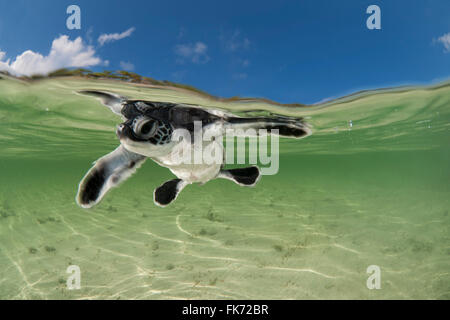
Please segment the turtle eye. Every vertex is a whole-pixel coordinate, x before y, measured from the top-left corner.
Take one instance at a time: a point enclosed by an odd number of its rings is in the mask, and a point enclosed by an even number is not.
[[[142,135],[146,135],[146,134],[150,133],[150,132],[153,127],[155,125],[150,122],[148,122],[143,125],[142,125],[140,134],[141,133]]]
[[[136,134],[140,137],[144,139],[147,139],[153,136],[156,132],[156,121],[152,120],[141,120],[136,123],[134,130]]]

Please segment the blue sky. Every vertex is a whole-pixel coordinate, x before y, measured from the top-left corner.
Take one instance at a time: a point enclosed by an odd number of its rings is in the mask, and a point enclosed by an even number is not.
[[[0,67],[11,68],[17,57],[30,50],[14,67],[20,70],[36,67],[40,63],[46,68],[70,64],[78,66],[83,64],[94,70],[113,70],[127,68],[143,75],[189,84],[213,94],[225,97],[236,96],[255,96],[268,98],[281,102],[314,103],[324,99],[341,96],[358,90],[408,84],[425,84],[450,79],[450,0],[421,0],[371,1],[357,0],[335,1],[314,0],[300,1],[137,1],[1,1],[0,6],[0,61]],[[66,26],[66,7],[76,3],[81,9],[81,30],[68,30]],[[369,30],[366,26],[366,8],[373,3],[381,8],[381,30]],[[100,44],[100,35],[113,40]],[[52,47],[55,55],[49,54]]]

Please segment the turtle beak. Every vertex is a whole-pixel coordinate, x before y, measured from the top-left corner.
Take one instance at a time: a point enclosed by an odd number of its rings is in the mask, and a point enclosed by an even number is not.
[[[131,132],[131,128],[127,125],[123,123],[119,125],[116,131],[116,134],[119,139],[126,138],[124,137],[129,137]]]

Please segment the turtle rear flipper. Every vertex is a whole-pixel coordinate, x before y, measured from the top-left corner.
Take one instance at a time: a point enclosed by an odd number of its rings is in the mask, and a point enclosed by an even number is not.
[[[252,118],[234,117],[228,117],[225,125],[226,129],[231,129],[236,136],[244,135],[249,137],[250,133],[249,129],[253,129],[255,134],[257,130],[265,129],[269,134],[276,134],[282,137],[295,138],[303,138],[308,136],[311,134],[311,130],[308,124],[301,118],[287,118],[279,116],[277,117],[256,117]]]
[[[233,181],[238,184],[244,186],[254,186],[260,178],[260,172],[258,166],[252,166],[250,167],[225,170],[221,170],[218,177],[227,179]]]
[[[154,190],[154,200],[155,204],[162,207],[166,206],[176,199],[178,195],[182,190],[188,183],[183,180],[179,179],[175,179],[168,181],[163,184]]]
[[[76,201],[82,208],[90,208],[98,203],[110,189],[118,185],[132,175],[139,167],[145,161],[146,157],[130,152],[120,145],[117,149],[97,160],[92,168],[88,172],[82,180],[79,185]]]

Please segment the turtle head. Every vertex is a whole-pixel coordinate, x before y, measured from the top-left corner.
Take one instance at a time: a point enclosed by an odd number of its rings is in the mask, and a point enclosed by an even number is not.
[[[165,124],[160,121],[139,113],[133,118],[129,119],[118,126],[116,133],[121,143],[129,150],[136,153],[147,156],[154,156],[158,154],[158,147],[168,144],[170,142],[172,130],[170,125]]]
[[[116,132],[117,135],[120,140],[130,140],[138,142],[147,142],[151,138],[155,136],[158,126],[158,121],[144,116],[139,116],[128,120],[119,125]]]
[[[149,142],[150,138],[154,137],[158,125],[157,121],[145,115],[143,110],[135,103],[131,101],[122,105],[121,113],[126,121],[119,125],[116,131],[117,136],[121,142],[126,145],[128,144],[141,147],[145,147]]]
[[[122,104],[121,112],[122,116],[126,118],[127,119],[133,119],[144,114],[145,110],[141,107],[135,103],[134,103],[130,101],[126,101],[128,102]]]

